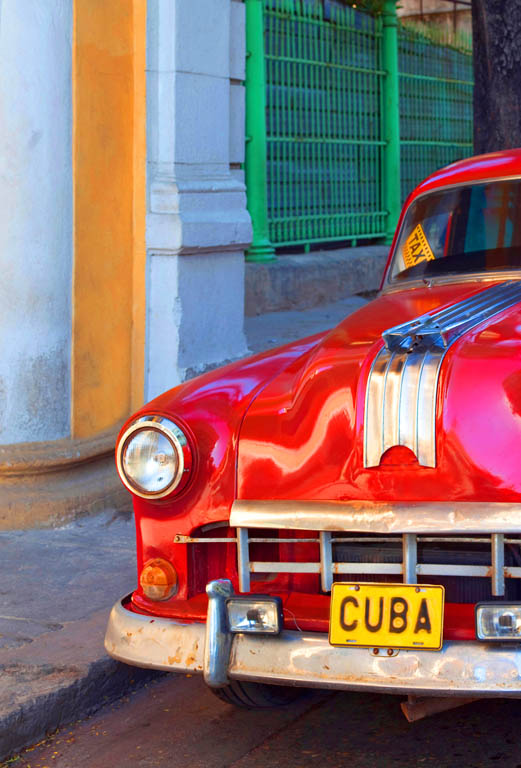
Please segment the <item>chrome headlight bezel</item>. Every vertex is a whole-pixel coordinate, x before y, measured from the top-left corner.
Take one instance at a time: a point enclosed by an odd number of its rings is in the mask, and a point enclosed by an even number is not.
[[[156,415],[147,415],[139,418],[130,424],[119,440],[116,453],[116,461],[118,473],[123,483],[133,494],[146,499],[161,499],[170,495],[175,491],[179,492],[185,487],[189,480],[193,462],[191,449],[187,436],[179,426],[171,420],[165,417]],[[140,432],[150,430],[159,432],[165,436],[172,446],[176,454],[178,466],[174,476],[165,488],[160,491],[152,492],[146,492],[134,482],[127,474],[124,467],[124,458],[125,452],[133,438]]]

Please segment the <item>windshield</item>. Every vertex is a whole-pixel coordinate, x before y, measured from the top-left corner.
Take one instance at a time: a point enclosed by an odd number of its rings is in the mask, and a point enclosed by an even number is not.
[[[417,199],[407,211],[394,254],[390,272],[390,282],[396,282],[411,278],[426,278],[449,274],[484,272],[521,268],[521,179],[506,181],[498,181],[459,187],[429,194]]]

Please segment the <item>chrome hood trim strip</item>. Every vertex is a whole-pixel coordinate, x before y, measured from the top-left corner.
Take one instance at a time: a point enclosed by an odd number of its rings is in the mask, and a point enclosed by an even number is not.
[[[382,456],[389,448],[399,445],[407,447],[415,454],[421,466],[436,467],[436,436],[435,429],[437,392],[440,369],[448,348],[465,333],[479,324],[521,301],[521,283],[514,280],[492,286],[467,299],[433,313],[429,313],[384,331],[382,335],[386,346],[377,354],[370,371],[366,391],[364,429],[364,467],[378,467]]]
[[[414,502],[356,501],[335,502],[331,501],[292,501],[236,500],[232,506],[230,521],[231,527],[246,528],[289,529],[320,531],[348,531],[352,533],[375,533],[390,534],[409,533],[424,534],[491,533],[521,534],[521,503],[499,502]]]

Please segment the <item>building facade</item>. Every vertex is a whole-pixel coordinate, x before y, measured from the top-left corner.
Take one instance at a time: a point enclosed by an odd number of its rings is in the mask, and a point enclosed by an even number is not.
[[[470,37],[472,33],[472,19],[471,0],[401,0],[397,10],[398,16],[406,20],[422,24],[436,25],[446,31],[449,40],[454,33],[460,33]]]
[[[384,0],[380,13],[371,14],[338,0],[69,0],[0,0],[0,326],[0,528],[42,523],[130,503],[115,473],[112,448],[121,425],[140,405],[203,370],[248,354],[244,331],[245,260],[268,264],[248,264],[248,296],[257,296],[251,285],[278,286],[283,299],[292,292],[281,271],[268,274],[276,248],[309,249],[390,242],[405,195],[426,175],[441,166],[472,153],[472,51],[397,22],[395,0]],[[360,255],[356,269],[348,254],[343,267],[353,291],[376,287],[377,260]],[[433,16],[453,0],[404,0],[401,14]],[[250,216],[247,209],[244,164],[247,168]]]
[[[2,357],[0,363],[0,528],[62,519],[71,514],[128,504],[113,468],[113,447],[119,426],[140,404],[206,367],[247,353],[243,331],[244,297],[244,251],[252,238],[242,169],[244,146],[244,5],[234,0],[35,0],[2,0],[0,7],[0,232]]]

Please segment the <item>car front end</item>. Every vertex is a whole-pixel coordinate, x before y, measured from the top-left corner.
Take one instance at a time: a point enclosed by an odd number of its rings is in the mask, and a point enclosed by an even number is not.
[[[238,682],[467,698],[521,696],[521,216],[521,151],[460,163],[421,184],[405,206],[380,295],[330,332],[227,366],[165,393],[136,414],[123,429],[117,447],[118,471],[133,495],[137,529],[138,589],[113,607],[105,640],[108,654],[126,663],[173,672],[202,673],[209,686],[219,690]]]

